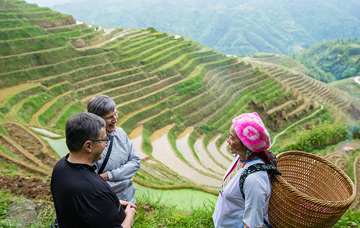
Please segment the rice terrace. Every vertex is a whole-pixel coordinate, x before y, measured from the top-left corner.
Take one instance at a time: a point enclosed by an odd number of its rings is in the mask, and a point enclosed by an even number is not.
[[[325,83],[308,76],[309,69],[292,57],[275,54],[271,55],[261,54],[245,57],[229,56],[207,47],[179,34],[168,34],[152,28],[142,29],[105,28],[99,25],[91,25],[76,20],[71,16],[19,0],[0,0],[0,190],[43,203],[42,209],[52,206],[49,185],[52,168],[61,156],[51,142],[63,140],[66,120],[73,115],[86,110],[86,104],[93,95],[105,94],[113,98],[119,111],[119,124],[129,136],[141,160],[141,167],[133,179],[139,187],[164,190],[191,189],[217,195],[221,186],[223,176],[233,158],[228,149],[227,140],[232,119],[242,112],[257,112],[265,122],[273,143],[271,150],[276,154],[286,151],[295,150],[305,151],[322,156],[344,170],[353,181],[357,189],[357,197],[350,209],[358,212],[360,205],[360,149],[359,132],[360,106],[359,99],[350,94],[340,86]],[[4,209],[6,203],[0,199],[0,223],[8,219],[9,209]],[[144,202],[143,209],[148,213],[152,212]],[[360,89],[354,80],[354,88]]]

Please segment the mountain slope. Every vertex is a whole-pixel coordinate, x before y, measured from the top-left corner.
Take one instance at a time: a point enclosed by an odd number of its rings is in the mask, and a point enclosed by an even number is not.
[[[185,35],[203,45],[208,46],[224,53],[238,55],[262,52],[284,54],[290,54],[325,40],[360,37],[359,27],[360,23],[360,2],[353,0],[339,1],[335,0],[329,1],[324,0],[314,1],[309,0],[297,1],[273,0],[274,1],[254,0],[241,1],[231,0],[214,1],[216,0],[176,1],[154,0],[125,0],[121,1],[111,0],[98,1],[92,0],[74,0],[68,3],[51,7],[56,11],[72,14],[76,19],[105,26],[117,26],[127,28],[144,28],[153,27],[158,30]]]

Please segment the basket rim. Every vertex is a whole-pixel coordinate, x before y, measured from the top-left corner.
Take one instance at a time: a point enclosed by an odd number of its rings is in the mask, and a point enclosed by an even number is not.
[[[290,184],[280,175],[274,175],[274,179],[275,179],[285,185],[285,187],[292,191],[295,195],[295,196],[300,198],[306,201],[310,201],[315,203],[319,205],[325,206],[331,204],[333,207],[334,205],[344,207],[350,205],[355,199],[356,195],[356,191],[355,187],[353,183],[346,173],[341,169],[326,159],[317,155],[312,154],[307,152],[299,151],[288,151],[280,153],[276,157],[279,162],[280,158],[288,155],[299,155],[309,157],[326,164],[327,165],[328,165],[342,176],[347,184],[348,184],[352,191],[351,197],[350,195],[348,199],[341,201],[336,201],[322,200],[306,194],[297,189]]]

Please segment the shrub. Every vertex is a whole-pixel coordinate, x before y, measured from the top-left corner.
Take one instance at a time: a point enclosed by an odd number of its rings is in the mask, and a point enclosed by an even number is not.
[[[330,123],[326,123],[316,126],[314,126],[311,130],[307,130],[297,133],[297,141],[285,147],[284,151],[292,150],[309,151],[316,149],[324,148],[325,146],[332,145],[344,140],[349,136],[349,132],[346,126],[340,125],[334,125]]]
[[[194,208],[189,212],[178,209],[174,206],[172,207],[166,206],[162,203],[162,199],[161,195],[156,197],[152,195],[145,195],[139,199],[139,203],[137,203],[137,210],[138,214],[135,217],[134,224],[134,228],[147,227],[145,228],[158,227],[194,227],[203,228],[213,227],[212,215],[214,208],[214,204],[210,202],[205,202],[202,207]]]

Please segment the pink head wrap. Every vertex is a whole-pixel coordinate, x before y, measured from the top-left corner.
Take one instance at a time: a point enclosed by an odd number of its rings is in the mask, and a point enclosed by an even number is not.
[[[269,148],[271,144],[269,134],[264,125],[259,115],[255,112],[251,113],[245,113],[240,115],[233,119],[233,127],[237,135],[241,141],[247,148],[253,152],[259,152]]]

